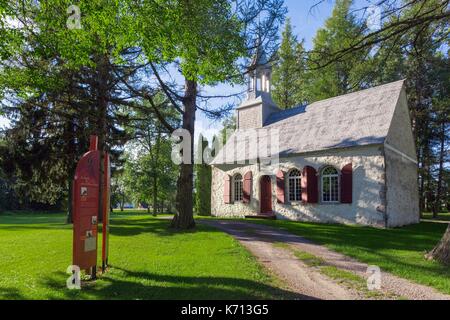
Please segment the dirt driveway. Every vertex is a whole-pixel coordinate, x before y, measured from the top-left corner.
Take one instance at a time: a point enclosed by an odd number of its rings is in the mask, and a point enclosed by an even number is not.
[[[217,228],[233,236],[245,247],[268,269],[285,283],[289,289],[297,293],[316,299],[351,300],[358,299],[419,299],[434,300],[439,299],[450,300],[450,296],[438,292],[432,288],[414,283],[410,281],[385,272],[381,272],[381,290],[369,291],[365,282],[370,274],[367,273],[368,265],[333,251],[323,246],[315,244],[306,239],[272,227],[252,223],[228,220],[208,220],[204,219],[197,222]],[[306,263],[300,258],[307,255],[308,259],[322,263],[337,276],[331,277],[313,265]],[[348,274],[360,278],[359,285],[348,285],[348,281],[343,281],[342,277],[348,280]]]

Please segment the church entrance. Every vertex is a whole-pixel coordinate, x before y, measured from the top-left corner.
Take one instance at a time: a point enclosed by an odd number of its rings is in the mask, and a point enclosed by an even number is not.
[[[260,208],[261,214],[265,214],[269,215],[272,214],[272,193],[271,180],[270,176],[263,176],[260,181]]]

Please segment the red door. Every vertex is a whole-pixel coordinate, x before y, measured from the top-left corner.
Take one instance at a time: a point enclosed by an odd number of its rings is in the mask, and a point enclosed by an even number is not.
[[[271,214],[272,212],[272,195],[271,180],[270,176],[263,176],[260,181],[260,192],[261,210],[261,214]]]

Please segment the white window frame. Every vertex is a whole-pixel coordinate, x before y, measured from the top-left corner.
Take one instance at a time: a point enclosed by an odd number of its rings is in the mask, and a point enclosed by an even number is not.
[[[302,175],[300,170],[294,168],[289,171],[287,175],[287,190],[288,200],[290,203],[294,203],[299,202],[302,200],[302,194],[301,183]],[[294,198],[296,198],[296,193],[295,191],[297,186],[299,189],[299,199],[292,200],[291,197],[291,182],[294,183]],[[294,171],[298,171],[298,176],[291,176],[291,175]]]
[[[321,202],[327,204],[331,204],[340,203],[340,175],[339,170],[332,166],[325,166],[321,171],[321,181],[320,179],[321,185],[320,191],[321,193]],[[324,197],[324,180],[328,178],[330,187],[329,194],[330,200],[325,200]],[[331,200],[333,194],[331,189],[332,182],[332,178],[336,178],[337,180],[337,188],[336,192],[337,198],[336,200]],[[337,172],[334,174],[324,174],[324,171],[328,169],[328,168],[332,168]]]
[[[241,174],[237,174],[233,176],[233,202],[243,202],[243,178]]]

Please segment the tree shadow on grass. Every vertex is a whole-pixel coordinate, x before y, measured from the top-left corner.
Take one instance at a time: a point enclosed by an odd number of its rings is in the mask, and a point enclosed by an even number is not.
[[[447,226],[433,223],[425,223],[392,229],[380,229],[369,227],[342,225],[310,223],[302,222],[275,222],[256,221],[257,225],[264,225],[281,229],[292,234],[307,238],[319,244],[345,246],[349,246],[370,252],[370,251],[382,249],[413,251],[427,251],[433,248],[443,235]],[[251,226],[252,223],[243,222]]]
[[[24,300],[25,298],[23,294],[18,289],[14,288],[0,288],[0,300]]]
[[[115,268],[117,272],[113,274],[105,274],[98,280],[79,290],[69,290],[65,288],[63,279],[68,276],[61,272],[57,272],[45,280],[43,285],[57,291],[60,295],[50,295],[45,298],[52,299],[92,299],[109,300],[113,299],[128,300],[214,300],[229,299],[251,300],[270,299],[287,299],[310,300],[314,298],[254,281],[244,279],[224,277],[193,277],[156,274],[142,271],[131,271],[119,268]]]
[[[41,224],[43,225],[37,224],[26,225],[24,224],[10,225],[4,226],[0,224],[0,231],[18,231],[37,230],[57,230],[61,229],[62,230],[66,229],[67,230],[71,230],[72,226],[70,225],[58,223],[54,223],[52,224]]]
[[[206,227],[202,225],[197,225],[196,229],[182,231],[169,228],[170,224],[170,220],[164,220],[148,218],[148,219],[131,220],[129,219],[114,219],[110,225],[110,234],[116,236],[124,236],[122,237],[135,236],[141,234],[147,234],[151,233],[160,236],[172,236],[182,234],[188,234],[204,232],[221,232],[215,228]]]

